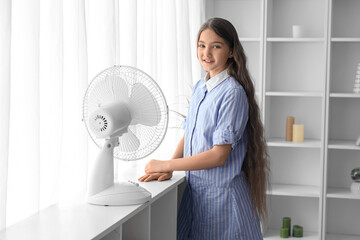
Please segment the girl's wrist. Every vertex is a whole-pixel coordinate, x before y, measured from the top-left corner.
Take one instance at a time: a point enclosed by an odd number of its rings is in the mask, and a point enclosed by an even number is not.
[[[165,172],[170,172],[174,171],[173,166],[173,160],[169,160],[165,162]]]

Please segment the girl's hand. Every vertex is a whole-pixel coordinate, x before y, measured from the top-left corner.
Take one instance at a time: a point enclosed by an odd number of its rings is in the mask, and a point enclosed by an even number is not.
[[[146,164],[145,169],[145,173],[149,174],[154,173],[168,172],[170,171],[166,169],[166,167],[168,163],[168,161],[161,161],[152,159]]]
[[[146,174],[138,179],[141,182],[148,182],[153,180],[162,181],[166,180],[171,179],[172,175],[172,172],[163,172],[159,173],[154,173]]]

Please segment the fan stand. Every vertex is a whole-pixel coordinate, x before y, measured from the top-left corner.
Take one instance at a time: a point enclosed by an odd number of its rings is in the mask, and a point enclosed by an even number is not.
[[[111,206],[132,205],[143,204],[151,199],[151,193],[134,182],[114,182],[114,160],[113,156],[114,148],[119,145],[119,137],[114,137],[106,140],[103,147],[97,157],[89,174],[89,181],[87,202],[91,204],[100,205]]]

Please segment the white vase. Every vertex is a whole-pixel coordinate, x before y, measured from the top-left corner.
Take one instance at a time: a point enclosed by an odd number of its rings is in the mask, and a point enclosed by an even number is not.
[[[350,185],[350,189],[352,193],[360,195],[360,182],[354,182],[356,181],[352,182],[351,187]]]
[[[356,72],[354,85],[353,92],[356,93],[360,93],[360,64],[359,62],[357,68]]]
[[[292,26],[293,36],[295,38],[299,38],[304,37],[305,33],[304,35],[304,30],[305,30],[303,25],[294,25]]]

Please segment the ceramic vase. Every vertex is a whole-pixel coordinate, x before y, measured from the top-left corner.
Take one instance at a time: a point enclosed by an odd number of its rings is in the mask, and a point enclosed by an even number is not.
[[[358,63],[357,70],[356,69],[355,79],[353,91],[355,93],[360,93],[360,63]]]

